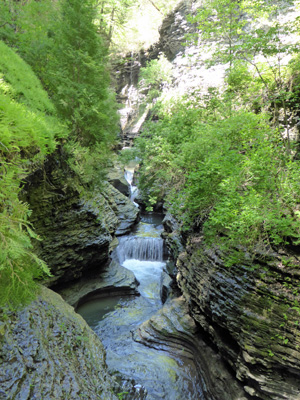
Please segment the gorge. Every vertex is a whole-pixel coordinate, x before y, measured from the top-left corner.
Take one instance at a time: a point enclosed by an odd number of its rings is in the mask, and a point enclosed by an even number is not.
[[[51,132],[57,130],[54,151],[46,150],[44,158],[38,156],[44,144],[34,140],[27,145],[21,142],[25,132],[40,132],[38,124],[31,130],[20,122],[20,139],[17,135],[19,124],[16,116],[1,130],[0,143],[2,175],[1,225],[12,214],[11,226],[1,231],[1,272],[13,253],[4,245],[25,231],[31,236],[35,253],[51,270],[51,276],[43,276],[37,297],[18,308],[0,308],[0,399],[27,400],[31,399],[216,400],[296,400],[300,398],[299,263],[299,185],[298,102],[299,92],[297,51],[293,62],[285,69],[282,56],[268,69],[253,57],[251,69],[228,58],[228,54],[247,58],[251,49],[269,45],[260,52],[265,56],[273,55],[273,38],[279,55],[283,32],[262,36],[272,18],[254,31],[259,40],[250,42],[251,29],[245,2],[242,15],[234,16],[238,2],[223,2],[231,8],[230,21],[236,30],[214,39],[218,60],[210,69],[206,63],[212,50],[205,47],[213,41],[203,36],[183,46],[186,34],[198,34],[198,24],[203,23],[201,1],[183,0],[162,21],[159,41],[146,49],[133,50],[121,59],[112,60],[115,90],[120,104],[121,128],[116,141],[102,139],[116,127],[113,103],[102,82],[89,81],[89,88],[99,85],[102,89],[88,97],[86,89],[80,92],[83,81],[77,82],[78,110],[62,89],[61,80],[67,66],[62,67],[60,79],[50,81],[59,63],[50,64],[61,51],[47,42],[41,51],[50,46],[49,68],[54,68],[48,78],[37,58],[33,64],[43,83],[48,89],[61,121],[71,115],[61,126],[55,120],[56,112],[45,100],[34,107],[32,97],[24,90],[12,90],[14,83],[8,65],[0,64],[0,95],[9,96],[11,106],[21,102],[17,114],[31,103],[26,119],[35,112],[36,121],[42,121],[42,108]],[[28,246],[16,251],[14,271],[27,262]],[[294,2],[279,2],[281,8],[277,18],[295,13]],[[9,170],[18,176],[16,197],[8,197],[13,190]],[[27,205],[30,210],[22,224],[20,214],[13,214],[14,207],[20,211]],[[101,111],[91,114],[96,100],[104,99]],[[25,41],[16,42],[29,61],[35,54],[24,52]],[[242,35],[237,50],[232,39],[237,31]],[[7,96],[0,105],[0,123],[4,123],[4,106]],[[219,3],[211,1],[217,11],[213,19],[223,27],[217,13]],[[10,37],[0,28],[1,39],[9,43]],[[101,143],[95,139],[97,127],[101,126]],[[66,139],[65,127],[72,131],[72,139]],[[51,41],[54,24],[45,36]],[[14,226],[19,233],[5,236]],[[82,66],[87,67],[92,60],[84,59]],[[12,142],[6,138],[12,128]],[[207,28],[210,38],[214,26]],[[4,46],[2,54],[11,54]],[[99,18],[98,35],[103,21]],[[25,78],[24,66],[18,65]],[[86,106],[87,114],[79,114]]]

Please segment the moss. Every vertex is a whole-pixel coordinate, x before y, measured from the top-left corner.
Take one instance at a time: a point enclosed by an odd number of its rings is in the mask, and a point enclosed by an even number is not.
[[[178,365],[176,361],[168,356],[163,355],[159,355],[158,357],[159,361],[160,364],[165,366],[168,374],[171,378],[174,383],[176,382],[177,378],[176,370],[178,370]]]

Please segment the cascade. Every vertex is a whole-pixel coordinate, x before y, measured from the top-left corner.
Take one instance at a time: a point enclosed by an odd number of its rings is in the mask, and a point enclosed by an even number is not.
[[[144,261],[163,261],[163,240],[160,238],[143,237],[129,236],[129,237],[120,238],[120,242],[117,251],[118,256],[120,264],[123,264],[126,260],[131,259],[139,260]]]
[[[137,186],[133,185],[134,168],[129,168],[125,170],[124,176],[129,185],[130,189],[130,198],[133,203],[137,208],[138,206],[138,204],[134,201],[138,194],[138,190]]]
[[[122,380],[135,381],[135,393],[125,395],[123,399],[130,400],[201,400],[205,398],[195,370],[195,366],[187,358],[173,357],[166,351],[154,349],[134,340],[134,336],[140,326],[158,312],[162,307],[162,284],[166,266],[164,259],[163,242],[161,235],[163,228],[161,224],[162,216],[157,219],[157,214],[148,214],[142,217],[140,222],[129,235],[119,237],[119,243],[112,254],[112,258],[125,268],[132,272],[139,284],[138,289],[140,296],[118,296],[92,300],[80,306],[77,310],[87,321],[100,338],[106,350],[106,361],[110,371],[121,375]],[[126,171],[124,176],[132,186],[133,172]]]

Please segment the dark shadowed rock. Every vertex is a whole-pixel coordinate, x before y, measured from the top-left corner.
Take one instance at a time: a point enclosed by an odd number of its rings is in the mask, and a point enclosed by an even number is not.
[[[199,325],[203,333],[234,372],[235,376],[243,384],[245,393],[256,398],[267,400],[295,400],[299,398],[300,388],[300,353],[299,304],[299,261],[297,257],[277,254],[262,254],[248,264],[225,267],[218,250],[207,250],[203,244],[201,237],[192,237],[189,242],[186,252],[181,253],[177,262],[179,272],[177,278],[178,283],[188,303],[191,315]]]
[[[158,45],[161,51],[165,54],[169,61],[173,61],[177,54],[185,49],[184,44],[185,40],[185,36],[189,33],[195,31],[195,27],[187,21],[187,15],[192,13],[192,8],[193,0],[185,0],[180,2],[177,6],[164,20],[159,30],[160,36],[159,43]]]
[[[27,179],[23,192],[23,197],[29,204],[32,211],[31,221],[43,241],[36,243],[36,248],[39,255],[50,266],[53,277],[49,279],[48,284],[52,285],[77,279],[81,277],[86,270],[93,269],[102,269],[109,257],[110,247],[114,234],[126,234],[138,218],[138,209],[131,203],[129,199],[108,183],[103,182],[101,188],[88,196],[82,196],[77,188],[78,180],[72,174],[66,163],[58,158],[57,160],[50,160],[46,163],[44,171],[38,171]]]
[[[118,293],[119,295],[126,294],[134,294],[138,295],[137,288],[138,283],[132,271],[129,270],[119,265],[117,261],[112,261],[111,263],[106,265],[101,271],[82,278],[78,282],[72,283],[61,289],[59,292],[66,302],[76,308],[79,304],[89,300],[89,299],[99,297],[104,295],[109,296]]]

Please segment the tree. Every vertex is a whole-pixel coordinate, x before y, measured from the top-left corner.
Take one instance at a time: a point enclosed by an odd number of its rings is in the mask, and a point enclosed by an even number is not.
[[[113,96],[109,88],[109,75],[106,65],[107,48],[103,39],[97,32],[97,27],[94,23],[96,16],[95,2],[91,0],[62,0],[60,17],[55,27],[53,57],[49,65],[49,88],[60,117],[66,121],[72,133],[73,138],[85,146],[91,146],[98,142],[112,141],[116,132],[116,108]]]
[[[227,74],[230,75],[233,71],[233,65],[238,59],[247,62],[257,76],[264,88],[264,94],[268,101],[269,108],[273,110],[274,122],[279,130],[280,126],[278,119],[279,108],[282,108],[284,116],[283,121],[285,131],[282,137],[286,145],[286,150],[290,152],[290,141],[288,117],[288,105],[291,95],[285,87],[285,82],[287,67],[287,63],[282,62],[287,56],[297,51],[299,46],[288,40],[290,35],[295,32],[295,23],[290,21],[284,24],[280,20],[280,10],[292,5],[292,1],[283,4],[281,1],[269,3],[268,1],[228,0],[210,0],[204,5],[191,20],[198,24],[199,32],[193,38],[205,40],[200,45],[210,47],[211,54],[207,62],[209,66],[219,63],[228,64]],[[230,105],[230,116],[232,109],[232,93],[228,90]]]

